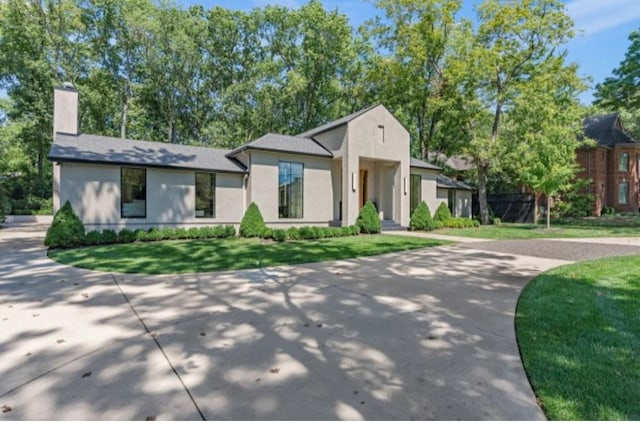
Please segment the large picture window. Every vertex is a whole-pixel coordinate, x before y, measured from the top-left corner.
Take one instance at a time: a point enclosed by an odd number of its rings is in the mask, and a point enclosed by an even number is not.
[[[422,200],[421,195],[421,188],[422,180],[421,175],[417,174],[410,174],[410,215],[412,215],[414,211],[418,206]]]
[[[628,197],[629,187],[627,182],[623,182],[619,184],[619,188],[618,203],[621,204],[627,204],[628,202]]]
[[[142,168],[121,168],[121,218],[146,218],[146,169]]]
[[[215,174],[209,173],[201,173],[195,172],[195,190],[196,194],[195,205],[195,214],[196,218],[211,218],[215,217],[215,185],[216,183]]]
[[[302,163],[288,162],[279,162],[279,181],[278,185],[279,213],[279,218],[303,218],[303,199],[304,177],[304,167]]]

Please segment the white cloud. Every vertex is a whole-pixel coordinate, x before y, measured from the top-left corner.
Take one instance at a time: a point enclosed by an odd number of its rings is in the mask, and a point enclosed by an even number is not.
[[[638,0],[574,0],[566,4],[567,11],[574,21],[577,30],[582,31],[587,36],[595,34],[627,23],[636,20],[640,20],[640,5]]]

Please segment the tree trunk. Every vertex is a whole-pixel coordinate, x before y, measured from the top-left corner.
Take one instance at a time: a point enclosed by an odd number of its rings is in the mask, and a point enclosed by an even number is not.
[[[546,209],[546,228],[549,229],[551,228],[550,221],[550,215],[551,201],[551,197],[550,195],[546,195],[546,204],[547,202]]]
[[[127,133],[127,124],[129,104],[131,95],[130,84],[128,80],[125,89],[125,95],[124,102],[121,115],[121,124],[120,135],[122,139],[126,139]]]
[[[480,209],[480,220],[483,225],[489,224],[489,218],[487,196],[487,178],[488,166],[484,164],[478,164],[478,197]]]

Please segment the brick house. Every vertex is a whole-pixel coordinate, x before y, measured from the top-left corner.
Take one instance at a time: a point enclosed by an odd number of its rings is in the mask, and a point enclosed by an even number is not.
[[[580,148],[577,152],[577,161],[581,169],[577,177],[581,179],[590,179],[589,192],[596,195],[594,214],[599,216],[604,206],[612,207],[619,212],[638,212],[640,204],[639,191],[640,149],[640,142],[626,134],[618,112],[586,118],[584,122],[584,132],[586,137],[595,140],[596,145]]]

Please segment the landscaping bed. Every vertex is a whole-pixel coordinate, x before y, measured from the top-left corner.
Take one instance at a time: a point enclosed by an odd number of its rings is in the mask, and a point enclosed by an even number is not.
[[[584,262],[554,269],[539,276],[526,287],[519,300],[516,319],[517,337],[524,365],[540,403],[550,420],[640,420],[640,313],[640,257],[634,256]]]
[[[467,237],[490,239],[522,239],[545,238],[579,238],[602,237],[640,237],[640,228],[619,226],[615,227],[595,226],[559,225],[554,225],[549,229],[542,225],[526,224],[507,224],[503,223],[498,225],[488,225],[472,228],[455,228],[441,229],[434,232],[440,234]]]

